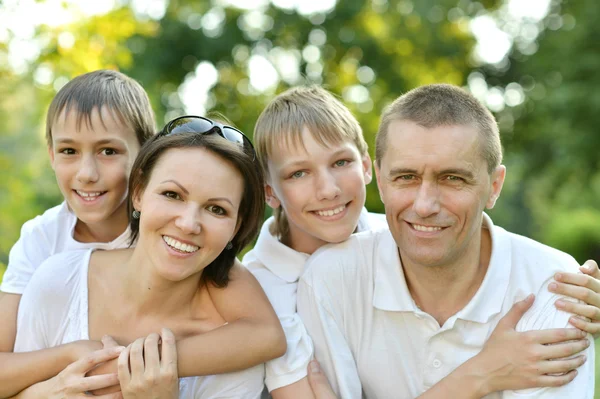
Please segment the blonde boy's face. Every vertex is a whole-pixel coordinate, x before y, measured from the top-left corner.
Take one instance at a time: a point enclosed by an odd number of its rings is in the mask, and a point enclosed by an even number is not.
[[[279,146],[269,160],[269,170],[266,189],[267,202],[272,208],[282,207],[287,217],[290,227],[290,246],[299,252],[312,253],[324,244],[341,242],[349,238],[356,228],[366,197],[366,186],[371,180],[371,161],[368,155],[362,156],[353,142],[345,142],[325,147],[316,141],[310,131],[304,127],[302,138],[305,149],[300,146]]]
[[[104,235],[114,230],[110,235],[117,236],[127,227],[126,202],[129,173],[140,147],[135,132],[129,127],[125,125],[104,106],[100,111],[96,108],[92,112],[90,125],[84,118],[79,126],[77,126],[78,113],[73,108],[69,113],[62,112],[52,127],[52,145],[49,149],[52,166],[55,172],[59,187],[65,199],[78,218],[78,223],[83,223],[91,231],[97,231]]]

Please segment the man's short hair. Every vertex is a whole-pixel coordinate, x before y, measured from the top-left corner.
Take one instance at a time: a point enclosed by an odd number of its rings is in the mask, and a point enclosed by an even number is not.
[[[274,98],[261,113],[256,123],[253,137],[259,162],[264,173],[268,178],[268,160],[279,146],[296,146],[305,147],[302,138],[302,132],[305,127],[309,130],[315,140],[324,146],[346,142],[353,142],[362,156],[368,153],[368,147],[364,138],[362,130],[358,122],[347,107],[340,102],[333,94],[319,86],[299,86],[288,89]],[[282,208],[274,210],[275,222],[271,233],[278,236],[285,236],[288,232],[289,227]]]
[[[459,87],[447,84],[433,84],[416,88],[402,95],[384,109],[376,139],[376,160],[379,166],[385,152],[388,132],[391,122],[399,120],[412,121],[428,129],[440,126],[461,125],[473,126],[479,131],[482,154],[488,165],[488,172],[492,173],[502,162],[502,150],[498,126],[495,119],[489,110],[471,94]]]
[[[62,112],[77,112],[77,124],[86,123],[91,126],[91,116],[94,109],[100,110],[105,105],[124,124],[134,130],[140,146],[156,133],[155,118],[147,93],[138,82],[124,74],[113,70],[98,70],[75,77],[61,88],[52,101],[46,116],[46,136],[48,147],[52,147],[52,127]]]

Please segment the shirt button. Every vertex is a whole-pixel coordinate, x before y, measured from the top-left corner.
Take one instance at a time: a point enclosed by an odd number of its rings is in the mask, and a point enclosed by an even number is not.
[[[435,368],[440,368],[442,364],[442,363],[439,359],[435,359],[432,364],[433,364],[434,369]]]

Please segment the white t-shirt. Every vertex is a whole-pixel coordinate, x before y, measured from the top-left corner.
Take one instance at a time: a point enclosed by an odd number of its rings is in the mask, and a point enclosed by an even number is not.
[[[89,340],[88,317],[88,267],[92,249],[61,252],[51,257],[39,267],[27,287],[21,300],[18,315],[17,335],[15,345],[15,352],[23,352],[43,349],[78,340]],[[206,399],[211,398],[236,398],[250,399],[259,398],[263,388],[264,369],[262,364],[242,371],[232,373],[198,377],[180,378],[180,398]]]
[[[556,272],[578,272],[578,263],[569,255],[493,225],[491,219],[484,213],[484,226],[490,230],[493,249],[487,273],[478,291],[466,306],[440,326],[434,318],[417,307],[408,290],[395,242],[388,229],[354,235],[344,243],[323,247],[313,255],[298,287],[298,311],[314,343],[315,353],[336,393],[343,399],[368,398],[416,398],[463,363],[480,352],[500,319],[509,311],[513,304],[533,292],[536,296],[534,304],[517,325],[517,331],[570,327],[568,320],[571,315],[556,308],[553,303],[560,297],[548,291],[548,285]],[[592,399],[594,395],[594,344],[584,351],[588,361],[579,368],[575,380],[565,386],[493,393],[485,398],[563,398]]]
[[[8,266],[0,286],[0,291],[16,294],[22,294],[36,269],[48,258],[53,255],[64,251],[89,248],[108,249],[126,248],[129,243],[130,232],[129,228],[113,241],[106,243],[83,243],[76,241],[73,237],[74,229],[78,218],[69,208],[66,202],[63,203],[46,211],[40,215],[28,221],[22,226],[20,238],[10,250]]]
[[[304,253],[298,252],[283,244],[270,233],[269,229],[274,220],[272,216],[263,224],[256,244],[253,249],[244,256],[242,263],[250,270],[260,283],[269,299],[279,318],[285,333],[287,342],[287,351],[282,357],[268,361],[265,365],[266,369],[266,376],[265,383],[269,391],[292,384],[307,376],[307,367],[313,355],[313,347],[312,342],[296,310],[296,294],[298,279],[305,269],[305,265],[310,256]],[[386,227],[385,215],[370,213],[363,209],[358,221],[357,232]]]

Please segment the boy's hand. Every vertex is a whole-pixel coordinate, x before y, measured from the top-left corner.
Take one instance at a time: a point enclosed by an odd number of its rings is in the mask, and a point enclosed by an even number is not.
[[[308,366],[308,381],[311,388],[316,399],[337,399],[337,397],[333,391],[324,373],[323,373],[317,360],[312,360]]]
[[[86,376],[86,373],[100,364],[113,359],[117,358],[124,349],[122,346],[98,350],[93,352],[73,363],[56,376],[45,382],[40,387],[40,391],[44,392],[43,398],[56,399],[66,399],[79,398],[87,395],[88,392],[99,389],[117,385],[118,387],[119,381],[116,373],[93,376]],[[100,396],[99,397],[105,399],[121,399],[121,392],[117,392]]]
[[[554,279],[558,282],[549,284],[549,291],[560,294],[580,300],[585,303],[577,303],[564,300],[558,300],[555,306],[559,309],[575,314],[570,320],[571,325],[594,335],[594,339],[600,336],[600,270],[596,262],[592,260],[588,260],[579,270],[584,274],[578,273],[557,273]]]

